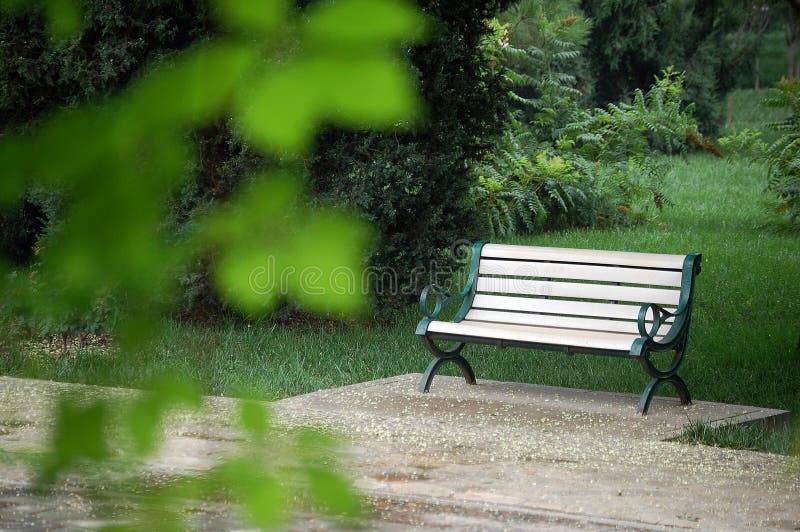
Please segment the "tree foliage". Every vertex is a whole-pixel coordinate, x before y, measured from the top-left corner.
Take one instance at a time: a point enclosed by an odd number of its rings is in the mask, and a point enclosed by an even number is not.
[[[665,169],[664,161],[653,156],[681,152],[693,143],[714,149],[697,131],[692,106],[682,103],[684,75],[668,67],[647,91],[635,89],[631,103],[611,103],[605,108],[583,108],[579,84],[581,68],[581,54],[591,25],[574,13],[575,3],[560,3],[561,11],[541,0],[523,0],[493,23],[494,35],[484,40],[485,53],[511,85],[507,98],[516,105],[507,118],[506,132],[498,138],[490,155],[471,165],[477,182],[470,191],[486,233],[501,236],[562,226],[608,226],[628,222],[643,216],[650,216],[650,208],[662,209],[666,201],[659,188]]]
[[[596,104],[603,105],[625,99],[634,89],[648,86],[655,75],[668,66],[674,66],[676,70],[686,72],[684,101],[696,104],[696,116],[703,131],[714,133],[720,125],[723,96],[736,85],[736,81],[745,68],[750,68],[752,56],[756,48],[756,41],[742,37],[742,31],[752,11],[752,2],[741,0],[584,0],[581,4],[583,11],[594,21],[588,49],[596,81],[595,90]]]
[[[396,272],[401,281],[410,281],[412,268],[429,262],[442,249],[467,233],[473,213],[464,200],[469,186],[465,162],[481,153],[502,126],[507,102],[497,96],[503,81],[487,69],[477,45],[488,30],[484,23],[506,0],[431,3],[419,0],[418,5],[436,21],[424,46],[406,42],[406,51],[415,68],[416,82],[426,109],[415,125],[388,133],[328,127],[318,134],[303,164],[311,190],[322,201],[342,202],[355,208],[378,229],[370,265]],[[56,43],[47,35],[47,14],[41,10],[8,17],[1,29],[0,76],[8,90],[0,95],[0,113],[5,113],[7,127],[24,128],[57,107],[108,98],[130,82],[146,61],[230,30],[215,18],[207,2],[141,2],[132,6],[112,0],[87,0],[82,22],[84,31]],[[193,229],[196,216],[230,195],[245,175],[260,168],[278,165],[298,168],[298,161],[280,154],[260,154],[237,124],[223,118],[190,131],[189,145],[200,147],[171,201],[165,230],[179,238]],[[194,258],[178,275],[182,281],[181,315],[214,318],[225,306],[209,279],[218,260],[214,252]],[[340,79],[353,84],[361,77],[364,103],[384,97],[379,90],[362,82],[369,71],[348,73],[342,69]],[[374,24],[354,12],[338,22],[366,33]],[[17,68],[16,57],[25,57],[24,69]],[[16,240],[23,248],[29,240]],[[310,2],[296,2],[301,8]]]
[[[489,30],[484,20],[494,14],[503,1],[447,1],[419,3],[437,21],[430,39],[425,45],[411,50],[410,56],[418,75],[419,87],[425,106],[424,125],[412,130],[387,134],[368,132],[349,132],[334,128],[323,131],[317,140],[317,148],[308,168],[312,189],[319,197],[352,206],[378,229],[379,239],[370,261],[371,266],[392,271],[393,278],[410,293],[414,293],[414,268],[428,266],[442,248],[447,248],[459,238],[473,236],[475,213],[466,199],[471,181],[466,163],[480,157],[490,144],[490,139],[502,131],[508,103],[502,96],[505,90],[501,75],[489,70],[478,45]],[[394,299],[391,286],[379,282],[376,288],[385,301]]]
[[[777,197],[777,203],[774,208],[776,212],[785,215],[791,222],[800,223],[800,80],[784,80],[780,81],[764,103],[768,106],[786,109],[790,113],[787,118],[773,125],[781,134],[779,138],[767,147],[763,156],[768,166],[768,187]]]

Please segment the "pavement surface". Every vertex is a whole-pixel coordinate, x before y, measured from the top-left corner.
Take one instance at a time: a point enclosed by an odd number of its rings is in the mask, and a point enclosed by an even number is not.
[[[478,386],[467,386],[461,378],[437,376],[430,394],[416,393],[418,375],[412,374],[311,393],[271,403],[276,419],[285,428],[308,425],[327,427],[349,438],[340,460],[376,514],[366,529],[404,530],[410,527],[428,530],[630,529],[635,530],[692,529],[713,530],[750,528],[800,530],[800,460],[790,457],[669,442],[689,423],[700,420],[713,425],[744,423],[783,423],[789,418],[786,411],[698,401],[687,408],[668,398],[655,398],[646,417],[636,413],[638,396],[479,380]],[[62,482],[52,494],[32,493],[30,471],[14,457],[44,448],[49,428],[48,412],[54,398],[64,391],[80,390],[84,395],[126,398],[136,395],[134,391],[0,377],[0,529],[93,529],[113,522],[114,496],[99,504],[80,483]],[[157,474],[191,474],[208,470],[242,440],[235,423],[237,400],[209,396],[200,413],[174,415],[165,428],[164,446],[146,466]],[[221,503],[198,505],[187,518],[191,527],[202,529],[240,529],[243,525],[235,510]],[[326,530],[336,525],[308,516],[300,516],[291,527],[298,530]]]

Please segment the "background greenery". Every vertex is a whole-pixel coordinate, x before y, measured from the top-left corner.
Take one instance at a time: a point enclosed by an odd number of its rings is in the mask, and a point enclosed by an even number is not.
[[[696,399],[800,410],[797,384],[800,380],[799,320],[800,243],[794,235],[770,230],[763,207],[748,199],[762,191],[763,182],[748,162],[727,163],[707,154],[675,160],[665,187],[675,202],[653,223],[611,230],[577,229],[511,239],[512,243],[625,250],[656,250],[679,253],[697,249],[703,253],[703,270],[697,281],[696,308],[683,375]],[[275,399],[320,389],[423,370],[430,356],[411,334],[419,316],[415,306],[408,306],[389,323],[316,323],[291,327],[233,324],[204,327],[171,322],[163,336],[124,365],[118,364],[114,349],[108,346],[68,349],[66,356],[58,356],[42,345],[32,345],[23,353],[4,359],[3,374],[121,386],[138,385],[167,368],[176,368],[199,383],[204,393]],[[528,382],[582,388],[640,393],[648,378],[634,361],[585,356],[566,357],[558,353],[470,346],[465,351],[479,378]]]
[[[300,131],[298,140],[252,126],[279,110],[263,102],[268,113],[255,117],[227,103],[209,120],[187,119],[160,163],[144,170],[167,168],[173,186],[159,189],[160,206],[147,221],[166,249],[188,243],[198,232],[215,234],[202,250],[152,274],[177,290],[148,289],[154,300],[139,302],[138,310],[164,327],[158,339],[122,362],[118,349],[120,312],[138,292],[135,283],[87,297],[66,313],[43,316],[10,290],[0,306],[4,331],[0,369],[3,373],[102,384],[144,386],[169,367],[196,381],[202,391],[272,399],[311,390],[421,369],[426,357],[410,335],[416,316],[406,299],[377,283],[371,316],[357,321],[331,321],[295,314],[296,298],[269,319],[247,319],[247,312],[264,304],[255,298],[232,299],[218,282],[222,271],[241,289],[242,275],[224,259],[226,247],[251,257],[268,253],[256,216],[242,219],[248,229],[239,240],[225,205],[247,197],[236,192],[268,169],[302,175],[288,195],[306,191],[310,199],[280,214],[297,226],[316,209],[346,206],[358,214],[327,232],[327,246],[304,257],[325,255],[341,242],[368,247],[368,256],[348,255],[355,267],[393,268],[401,285],[411,281],[413,269],[441,259],[457,238],[492,237],[510,242],[576,247],[704,253],[704,265],[685,376],[697,398],[798,409],[797,290],[800,283],[797,236],[800,121],[797,82],[781,82],[775,92],[730,89],[751,85],[757,56],[761,86],[778,81],[786,65],[781,44],[782,2],[770,2],[767,19],[753,13],[753,3],[658,0],[417,2],[429,17],[426,39],[404,34],[401,45],[423,104],[414,114],[394,115],[391,131],[371,131],[372,122],[347,119]],[[0,139],[23,139],[87,103],[99,108],[121,104],[153,60],[166,66],[177,53],[200,49],[212,42],[259,30],[242,19],[232,25],[206,2],[84,0],[77,32],[54,32],[53,19],[43,7],[3,15],[0,26]],[[73,208],[89,197],[106,201],[112,214],[127,206],[126,191],[109,189],[102,180],[83,188],[70,188],[45,161],[34,161],[56,176],[42,185],[0,189],[9,200],[0,213],[0,251],[14,289],[31,280],[36,288]],[[470,356],[481,377],[639,393],[644,378],[637,365],[613,360],[474,348]],[[262,66],[269,70],[295,58],[307,34],[287,32]],[[342,85],[378,110],[394,101],[394,84],[379,76],[387,90],[367,93],[357,84]],[[369,35],[370,23],[358,8],[336,22]],[[65,135],[64,161],[81,152],[80,136]],[[364,226],[366,220],[375,230],[370,241],[365,230],[343,239],[333,229]],[[287,10],[294,21],[319,4],[299,1]],[[367,46],[360,42],[344,53],[359,58]],[[124,154],[135,168],[141,152]],[[97,145],[113,148],[94,131]],[[74,289],[63,282],[52,294]],[[95,258],[108,251],[96,246]]]

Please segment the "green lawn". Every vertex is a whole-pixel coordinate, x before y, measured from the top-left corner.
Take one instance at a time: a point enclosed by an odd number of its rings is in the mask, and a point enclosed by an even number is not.
[[[733,109],[732,120],[722,128],[719,136],[732,135],[746,128],[756,130],[761,129],[764,141],[771,142],[775,140],[780,136],[778,131],[764,126],[787,118],[788,114],[784,109],[766,107],[760,104],[767,96],[770,89],[755,90],[751,89],[741,89],[733,92],[729,96],[732,100]]]
[[[513,239],[515,243],[675,253],[703,252],[703,270],[697,282],[696,307],[688,354],[682,373],[696,399],[710,400],[800,410],[800,352],[797,347],[800,330],[800,241],[795,234],[771,231],[763,204],[763,168],[742,163],[733,164],[701,154],[675,160],[665,190],[674,203],[653,223],[611,230],[571,230]],[[35,356],[18,354],[2,359],[0,370],[3,374],[122,386],[139,386],[167,368],[176,368],[199,381],[205,393],[273,399],[376,378],[423,370],[429,358],[413,331],[417,315],[413,305],[392,317],[389,324],[359,323],[322,326],[225,325],[206,327],[170,323],[165,334],[153,345],[121,363],[108,348],[73,350],[61,359],[41,350]],[[633,360],[469,346],[465,351],[480,378],[517,381],[593,389],[640,393],[649,379]]]

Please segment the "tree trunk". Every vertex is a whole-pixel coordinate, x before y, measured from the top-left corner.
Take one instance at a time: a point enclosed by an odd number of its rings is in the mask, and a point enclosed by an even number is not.
[[[727,111],[725,127],[729,126],[731,124],[733,116],[734,106],[733,93],[732,91],[727,94]]]
[[[800,0],[786,0],[788,8],[788,14],[786,20],[787,61],[788,67],[788,77],[791,79],[797,78],[800,73]]]
[[[760,85],[760,77],[759,56],[756,52],[754,67],[754,89],[759,91]]]

